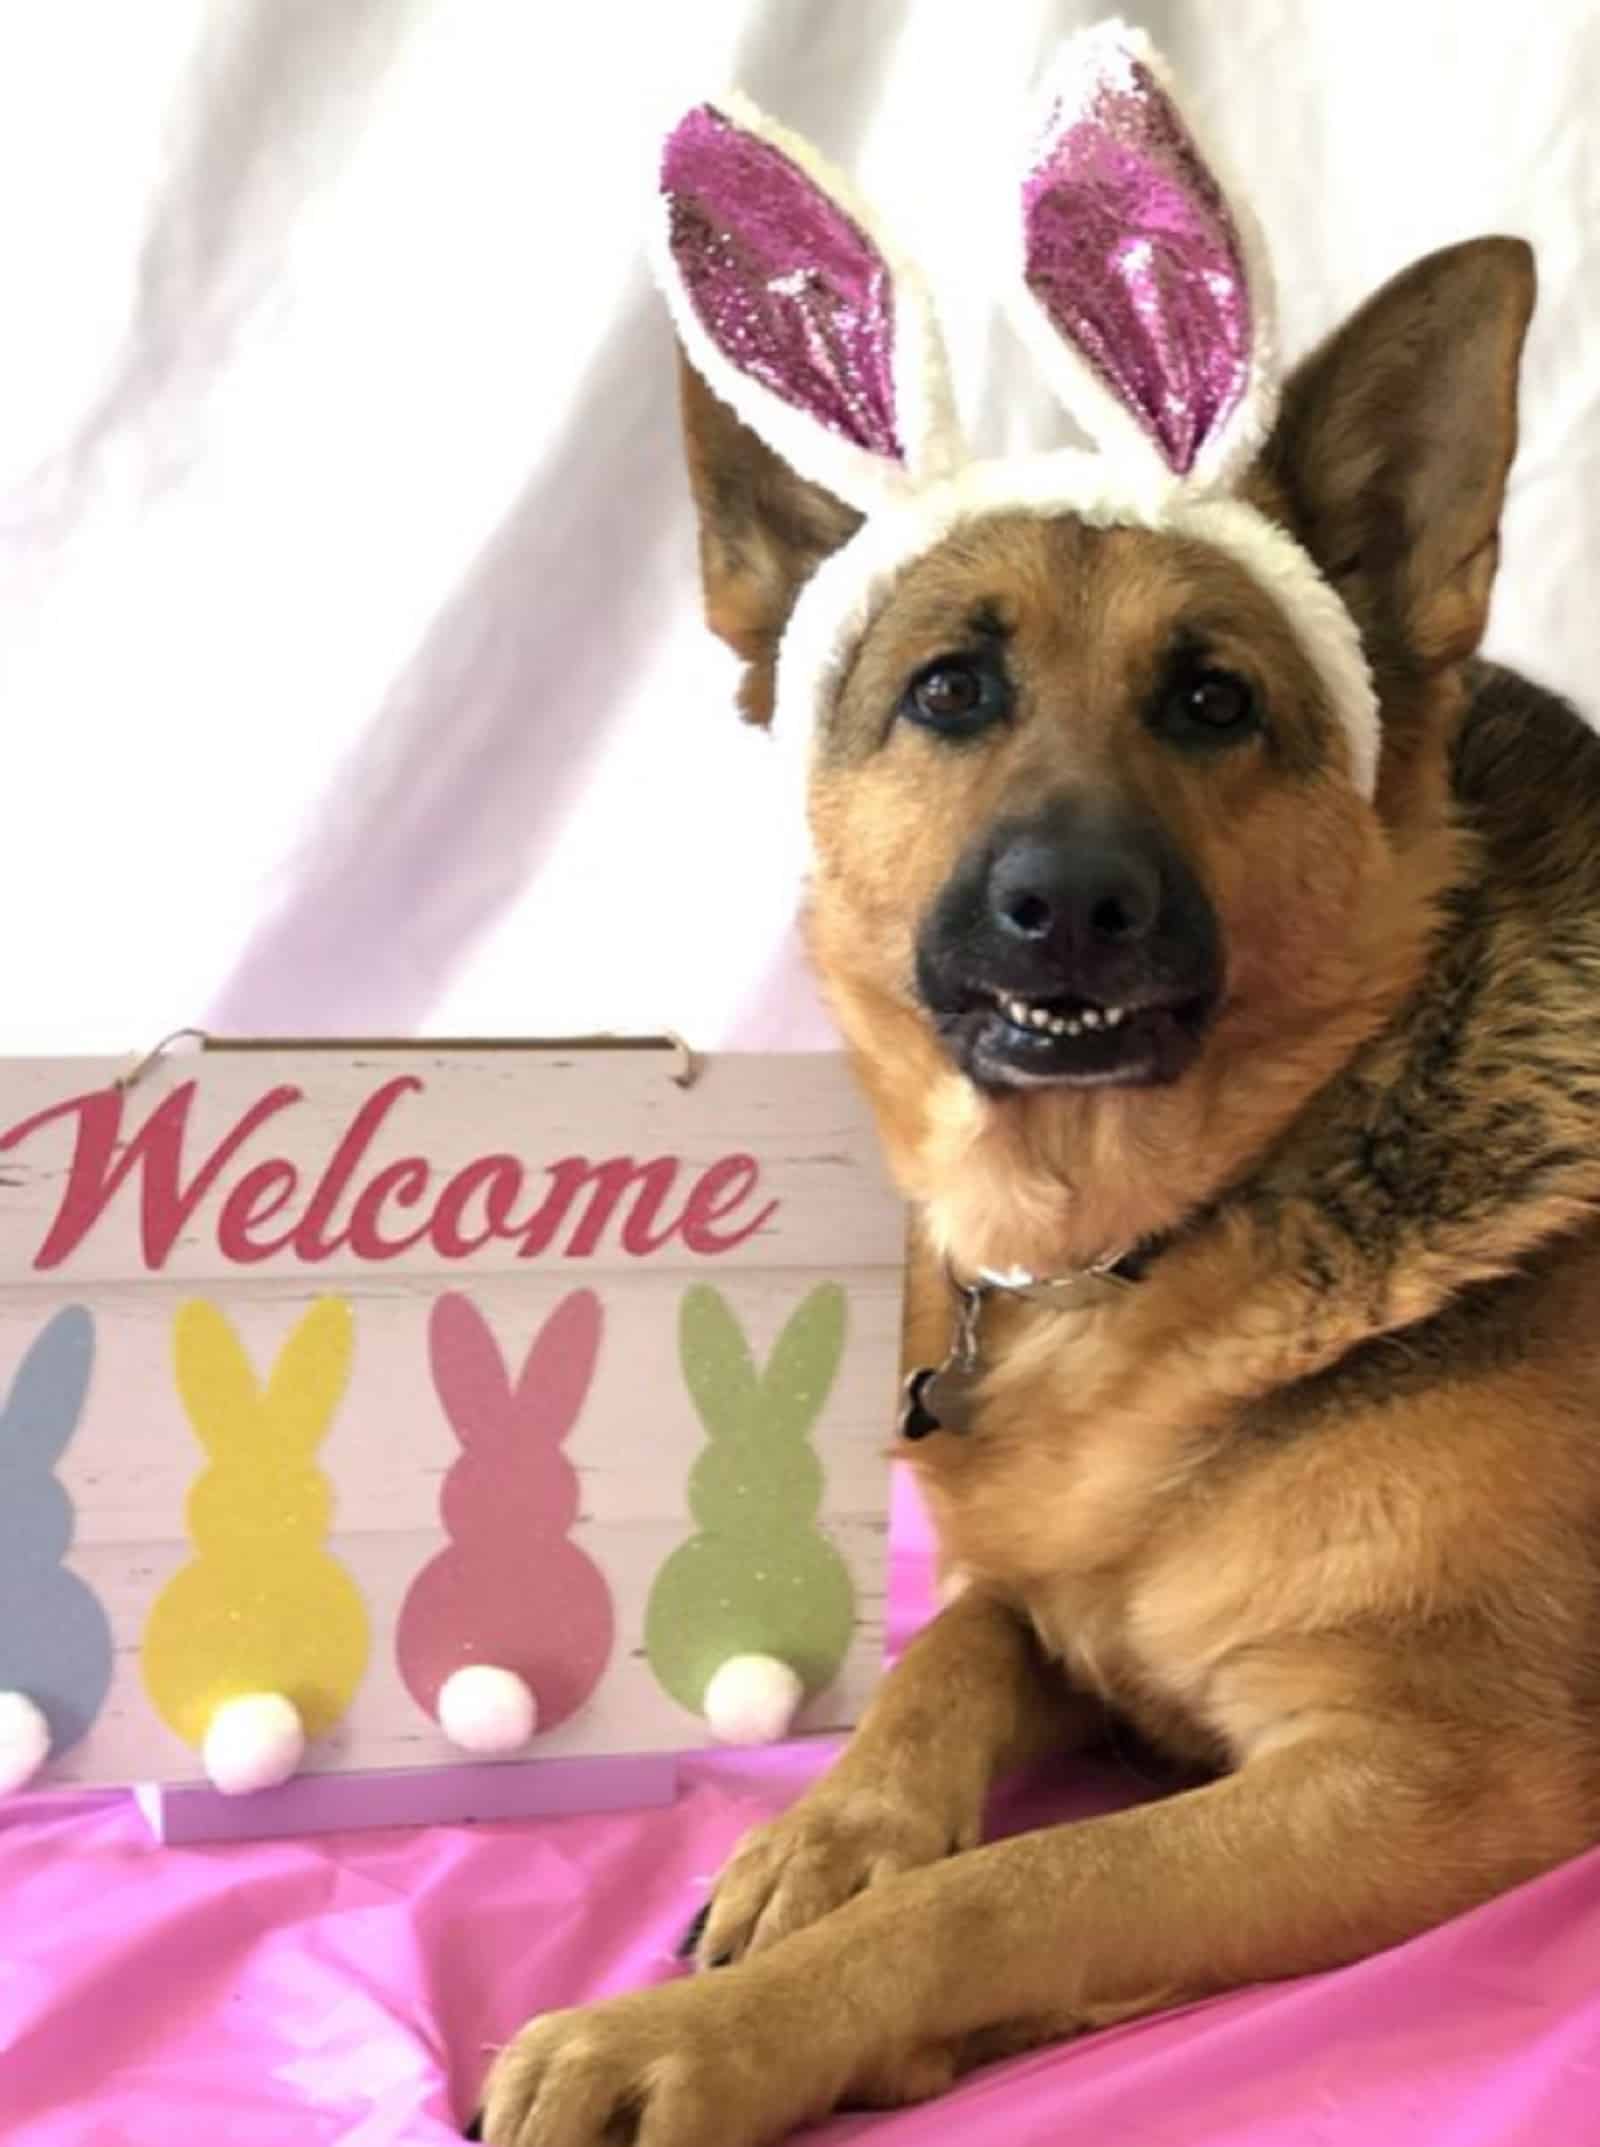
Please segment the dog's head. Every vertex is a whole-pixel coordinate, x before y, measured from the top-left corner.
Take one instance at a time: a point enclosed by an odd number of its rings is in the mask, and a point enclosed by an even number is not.
[[[1381,1021],[1415,979],[1454,849],[1447,802],[1449,738],[1486,617],[1515,428],[1516,372],[1534,289],[1530,254],[1520,241],[1487,238],[1428,257],[1390,283],[1289,380],[1272,432],[1237,491],[1301,544],[1355,619],[1378,691],[1385,738],[1376,797],[1365,795],[1315,653],[1261,577],[1196,535],[1015,510],[969,519],[904,567],[871,618],[822,712],[809,799],[815,858],[809,929],[816,963],[878,1107],[893,1162],[947,1249],[966,1264],[1046,1267],[1101,1255],[1165,1225],[1239,1169]],[[710,623],[746,661],[741,705],[754,722],[771,720],[780,643],[798,594],[860,519],[827,490],[798,476],[684,367],[684,414]]]

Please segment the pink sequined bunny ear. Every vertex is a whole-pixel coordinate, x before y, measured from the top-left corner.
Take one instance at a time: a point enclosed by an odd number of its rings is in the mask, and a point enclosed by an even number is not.
[[[1177,106],[1165,68],[1141,32],[1110,21],[1070,39],[1046,83],[1042,122],[1032,146],[1022,188],[1022,272],[1013,317],[1062,400],[1106,453],[1151,475],[1201,490],[1237,477],[1266,434],[1277,398],[1271,286],[1258,236],[1246,210],[1230,204]]]
[[[790,467],[865,513],[958,465],[963,456],[941,336],[921,276],[892,250],[846,182],[798,138],[768,120],[742,97],[729,96],[689,111],[667,138],[661,166],[662,219],[656,251],[657,271],[687,356],[709,385]]]

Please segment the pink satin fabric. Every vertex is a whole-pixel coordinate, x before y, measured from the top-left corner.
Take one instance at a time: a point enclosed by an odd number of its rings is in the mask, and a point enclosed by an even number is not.
[[[124,1799],[54,1808],[41,1798],[17,1800],[0,1817],[0,2139],[12,2147],[302,2147],[446,2147],[472,2100],[493,2044],[530,2014],[672,1975],[671,1949],[735,1838],[809,1781],[827,1755],[817,1749],[695,1761],[676,1807],[641,1814],[474,1828],[432,1828],[192,1850],[156,1849]],[[1579,2147],[1600,2137],[1600,1852],[1405,1947],[1338,1974],[1240,1994],[995,2068],[933,2106],[841,2121],[808,2136],[820,2147],[1057,2147],[1064,2141],[1115,2141],[1118,2147]],[[1089,1813],[1141,1793],[1116,1767],[1077,1767],[1009,1802],[996,1819],[1006,1829]],[[899,1637],[925,1612],[927,1560],[913,1516],[901,1510],[893,1601]]]

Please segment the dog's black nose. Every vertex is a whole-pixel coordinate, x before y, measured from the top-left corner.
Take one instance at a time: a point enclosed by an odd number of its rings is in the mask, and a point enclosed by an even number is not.
[[[1135,944],[1151,935],[1161,914],[1163,889],[1159,864],[1150,847],[1129,836],[1101,835],[1085,830],[1075,836],[1028,830],[1015,832],[993,857],[986,886],[991,919],[1004,937],[1079,955]]]

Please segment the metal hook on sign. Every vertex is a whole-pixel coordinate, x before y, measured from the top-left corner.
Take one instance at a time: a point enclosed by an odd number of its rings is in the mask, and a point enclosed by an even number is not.
[[[210,1042],[209,1033],[197,1027],[185,1026],[170,1032],[142,1054],[131,1056],[128,1065],[114,1079],[111,1085],[118,1090],[130,1090],[173,1047],[187,1040],[193,1040],[203,1050]]]
[[[700,1073],[700,1064],[693,1050],[682,1036],[672,1031],[663,1031],[663,1037],[675,1053],[676,1063],[670,1077],[680,1088],[687,1089],[693,1086]]]

